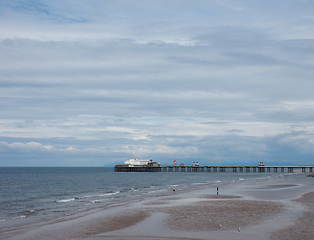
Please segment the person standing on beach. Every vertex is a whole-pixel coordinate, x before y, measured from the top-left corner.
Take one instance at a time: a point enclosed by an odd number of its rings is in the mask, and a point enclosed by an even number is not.
[[[217,186],[217,197],[219,193],[219,188]]]

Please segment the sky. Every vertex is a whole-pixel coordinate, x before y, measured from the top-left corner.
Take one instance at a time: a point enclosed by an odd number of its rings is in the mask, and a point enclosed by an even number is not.
[[[267,165],[289,165],[314,164],[314,1],[298,0],[192,0],[131,0],[0,0],[0,166],[113,166],[124,162],[129,158],[152,159],[164,165],[172,164],[173,160],[190,166],[195,161],[203,165],[257,165],[261,160]]]

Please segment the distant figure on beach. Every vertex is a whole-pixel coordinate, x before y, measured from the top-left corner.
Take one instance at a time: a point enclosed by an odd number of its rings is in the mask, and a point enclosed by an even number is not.
[[[217,186],[217,196],[219,193],[219,188]]]
[[[177,191],[176,190],[175,186],[173,189],[173,192]]]

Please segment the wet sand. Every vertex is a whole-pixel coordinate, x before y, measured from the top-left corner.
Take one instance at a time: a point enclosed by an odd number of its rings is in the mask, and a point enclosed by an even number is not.
[[[305,239],[309,239],[309,240],[314,238],[314,192],[310,192],[310,193],[305,194],[300,198],[294,201],[303,205],[305,211],[302,212],[295,221],[291,222],[288,226],[280,230],[273,234],[272,239],[275,240],[284,240]]]
[[[176,192],[169,191],[167,194],[150,196],[139,200],[109,207],[93,209],[73,215],[16,229],[9,229],[5,232],[0,233],[0,239],[83,239],[87,240],[116,239],[145,239],[149,240],[164,239],[245,239],[266,240],[313,239],[314,194],[314,183],[312,178],[308,178],[304,175],[296,177],[292,176],[281,178],[257,180],[250,180],[234,183],[219,185],[220,193],[216,195],[216,186],[207,186],[189,191],[181,192],[179,186]]]

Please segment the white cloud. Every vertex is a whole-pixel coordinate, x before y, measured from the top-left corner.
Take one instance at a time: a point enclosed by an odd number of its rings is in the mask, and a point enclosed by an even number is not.
[[[53,151],[53,146],[49,145],[42,145],[41,143],[35,142],[26,142],[28,143],[17,142],[9,143],[2,141],[0,143],[0,151],[3,152],[23,153],[38,153],[42,152]]]

